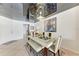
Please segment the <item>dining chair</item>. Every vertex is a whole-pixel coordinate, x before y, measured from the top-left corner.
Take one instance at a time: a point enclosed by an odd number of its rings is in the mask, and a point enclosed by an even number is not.
[[[60,55],[60,46],[62,41],[62,37],[61,36],[57,38],[57,39],[53,41],[53,45],[48,48],[50,52],[52,52],[54,56],[58,53],[59,57]]]

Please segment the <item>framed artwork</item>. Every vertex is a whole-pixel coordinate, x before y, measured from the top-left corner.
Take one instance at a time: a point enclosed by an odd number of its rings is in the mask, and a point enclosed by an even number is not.
[[[44,31],[47,32],[56,32],[56,24],[57,26],[56,22],[57,18],[55,16],[54,18],[47,20],[44,22]]]

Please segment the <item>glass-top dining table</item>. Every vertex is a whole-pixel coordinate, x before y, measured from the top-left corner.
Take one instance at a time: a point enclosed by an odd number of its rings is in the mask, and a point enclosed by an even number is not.
[[[46,56],[48,55],[47,50],[48,52],[48,48],[52,45],[53,45],[53,43],[54,39],[50,38],[52,39],[48,39],[46,40],[43,38],[36,37],[28,36],[29,39],[27,43],[30,45],[31,45],[31,47],[37,52],[41,52],[39,51],[44,50],[43,54]]]

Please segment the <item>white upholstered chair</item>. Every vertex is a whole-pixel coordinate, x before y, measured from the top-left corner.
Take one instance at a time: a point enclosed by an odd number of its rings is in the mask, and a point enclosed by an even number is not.
[[[49,51],[53,53],[54,57],[58,52],[59,57],[60,55],[60,47],[62,39],[61,35],[59,38],[58,36],[58,40],[57,38],[53,43],[55,43],[53,45],[49,47]]]

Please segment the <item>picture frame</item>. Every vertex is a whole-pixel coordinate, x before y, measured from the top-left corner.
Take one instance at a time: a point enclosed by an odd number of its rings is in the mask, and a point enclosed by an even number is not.
[[[57,25],[57,22],[56,24],[57,18],[55,16],[54,18],[44,21],[44,31],[47,32],[56,32],[57,28],[56,29]]]

